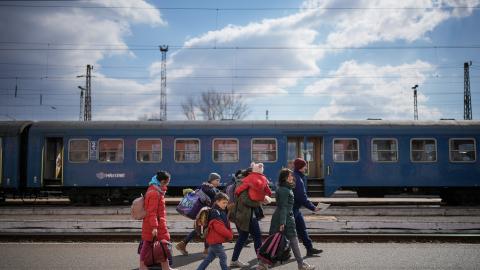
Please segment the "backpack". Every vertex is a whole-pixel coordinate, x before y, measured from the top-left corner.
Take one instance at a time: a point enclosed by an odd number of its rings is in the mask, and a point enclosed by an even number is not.
[[[284,233],[280,232],[275,233],[275,234],[268,236],[266,240],[262,244],[258,251],[257,255],[258,259],[265,263],[269,265],[273,265],[278,261],[284,262],[290,258],[290,250],[289,241],[286,237]]]
[[[206,207],[201,208],[197,215],[195,220],[194,223],[194,228],[197,234],[203,239],[205,239],[207,234],[208,234],[208,227],[210,212],[212,208],[210,207],[204,206]]]
[[[144,207],[145,199],[142,193],[141,196],[137,198],[132,202],[131,209],[131,215],[133,219],[139,220],[143,219],[146,215],[147,214],[145,209]],[[161,194],[163,194],[159,187],[155,186],[156,190]],[[146,191],[148,192],[144,195],[146,196],[146,194],[150,191]]]

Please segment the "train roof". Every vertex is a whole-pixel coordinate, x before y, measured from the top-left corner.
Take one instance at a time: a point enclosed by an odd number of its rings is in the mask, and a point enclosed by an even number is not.
[[[299,121],[287,120],[222,120],[220,121],[91,121],[87,122],[81,121],[48,121],[34,122],[33,127],[42,129],[57,129],[61,130],[68,129],[129,129],[214,129],[237,128],[267,128],[302,129],[316,127],[314,128],[367,127],[423,127],[480,128],[480,121],[470,120],[443,120],[421,121],[366,120],[303,120]]]
[[[16,136],[20,134],[24,129],[33,123],[32,121],[0,121],[0,136],[4,137],[11,136]]]

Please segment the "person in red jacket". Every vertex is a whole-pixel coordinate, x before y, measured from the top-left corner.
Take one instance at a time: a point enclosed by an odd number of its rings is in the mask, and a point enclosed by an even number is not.
[[[248,195],[251,200],[261,202],[265,201],[266,197],[272,196],[272,192],[270,188],[269,189],[269,184],[267,179],[263,173],[264,169],[263,163],[257,163],[251,162],[252,172],[242,180],[242,183],[236,188],[235,193],[236,196],[239,196],[243,191],[248,190]]]
[[[170,235],[167,229],[165,200],[164,195],[170,180],[170,174],[165,171],[159,171],[151,180],[145,196],[144,207],[147,213],[142,222],[142,237],[143,243],[140,255],[140,265],[139,270],[148,270],[148,267],[144,263],[146,255],[152,253],[152,249],[154,238],[158,240],[165,240],[170,241]],[[161,263],[162,270],[174,270],[176,269],[170,268],[169,261],[167,260]]]
[[[220,264],[222,270],[227,270],[227,257],[223,245],[223,243],[233,239],[233,233],[227,217],[226,208],[228,204],[229,198],[225,193],[220,192],[215,195],[215,203],[210,211],[209,216],[208,230],[206,240],[209,246],[208,251],[208,255],[202,262],[196,270],[205,270],[210,263],[217,257],[219,258]]]

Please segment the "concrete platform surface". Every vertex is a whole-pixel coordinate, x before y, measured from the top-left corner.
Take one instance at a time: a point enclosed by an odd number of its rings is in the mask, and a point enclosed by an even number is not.
[[[311,264],[316,266],[318,270],[343,269],[376,270],[405,269],[477,269],[480,264],[480,244],[428,243],[315,243],[316,247],[325,250],[320,256],[305,259]],[[138,269],[138,256],[136,252],[138,243],[0,243],[0,250],[2,250],[2,260],[0,260],[0,269]],[[203,249],[203,243],[192,243],[187,247],[190,252],[190,256],[182,256],[174,250],[173,265],[176,269],[195,270],[201,262],[202,258],[200,253]],[[257,262],[252,245],[241,250],[240,260],[249,264],[245,270],[252,270]],[[297,262],[292,259],[283,265],[277,265],[272,269],[285,270],[297,270]],[[230,263],[234,245],[226,242],[225,247],[228,263]],[[211,263],[207,269],[212,270],[220,270],[218,258]],[[305,249],[301,246],[301,253],[305,256]]]

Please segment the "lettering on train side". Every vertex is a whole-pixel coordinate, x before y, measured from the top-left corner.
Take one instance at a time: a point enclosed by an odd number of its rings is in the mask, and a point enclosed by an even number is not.
[[[126,173],[112,173],[98,172],[97,174],[96,172],[96,177],[101,180],[107,178],[107,179],[116,178],[124,178],[126,177]]]

